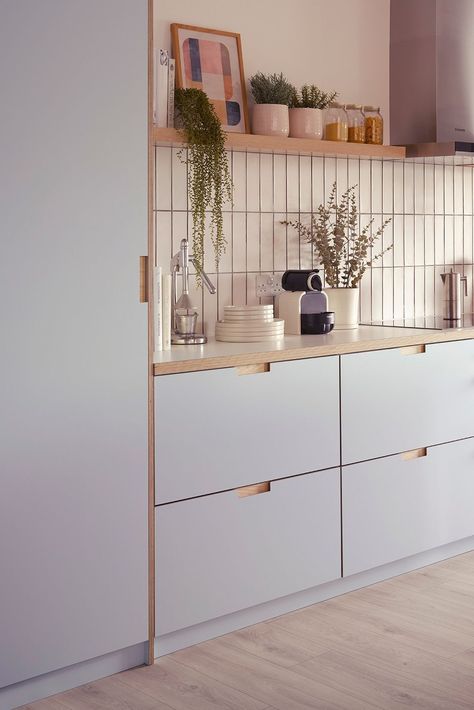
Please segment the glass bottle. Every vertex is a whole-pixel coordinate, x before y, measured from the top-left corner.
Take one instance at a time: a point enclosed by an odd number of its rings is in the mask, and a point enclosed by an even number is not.
[[[364,106],[365,139],[365,143],[381,145],[383,144],[383,119],[380,113],[380,107]]]
[[[343,106],[337,103],[332,103],[325,111],[325,117],[324,140],[340,141],[348,141],[348,123],[347,114]]]
[[[361,105],[349,104],[345,106],[348,118],[348,141],[356,143],[365,143],[365,120]]]

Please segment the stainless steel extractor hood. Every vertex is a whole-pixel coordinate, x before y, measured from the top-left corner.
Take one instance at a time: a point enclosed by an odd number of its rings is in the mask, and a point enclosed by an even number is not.
[[[390,142],[395,145],[407,145],[407,157],[424,157],[468,155],[474,159],[474,0],[391,0],[390,57]]]

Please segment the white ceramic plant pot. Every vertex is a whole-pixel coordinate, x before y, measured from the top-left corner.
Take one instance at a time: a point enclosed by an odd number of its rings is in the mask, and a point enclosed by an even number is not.
[[[255,104],[253,108],[252,119],[252,133],[259,135],[265,135],[287,137],[289,133],[289,110],[287,106],[279,104]]]
[[[334,328],[337,330],[353,329],[358,328],[359,320],[359,289],[357,288],[325,288],[324,290],[328,298],[328,310],[335,312],[335,324]]]
[[[309,108],[290,108],[289,115],[290,137],[300,138],[321,139],[323,134],[323,113],[321,109]]]

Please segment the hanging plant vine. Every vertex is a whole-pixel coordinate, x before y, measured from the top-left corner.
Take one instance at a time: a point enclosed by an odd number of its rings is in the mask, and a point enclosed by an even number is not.
[[[226,201],[232,202],[233,187],[225,147],[225,134],[211,102],[203,91],[193,88],[175,90],[175,104],[179,129],[188,144],[179,154],[181,161],[187,164],[187,174],[188,194],[192,215],[192,233],[194,261],[196,268],[198,285],[201,285],[200,273],[203,269],[204,257],[204,243],[206,224],[206,210],[210,210],[211,224],[211,239],[214,250],[216,270],[217,272],[221,256],[225,253],[226,243],[223,226],[223,206]]]

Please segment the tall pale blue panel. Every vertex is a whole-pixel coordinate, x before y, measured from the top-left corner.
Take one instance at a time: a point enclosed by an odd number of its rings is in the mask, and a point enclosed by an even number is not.
[[[1,100],[0,165],[0,301],[1,323],[0,381],[0,687],[144,641],[147,636],[147,558],[146,307],[138,302],[138,256],[147,250],[147,1],[135,0],[2,0],[0,7],[0,92]]]

